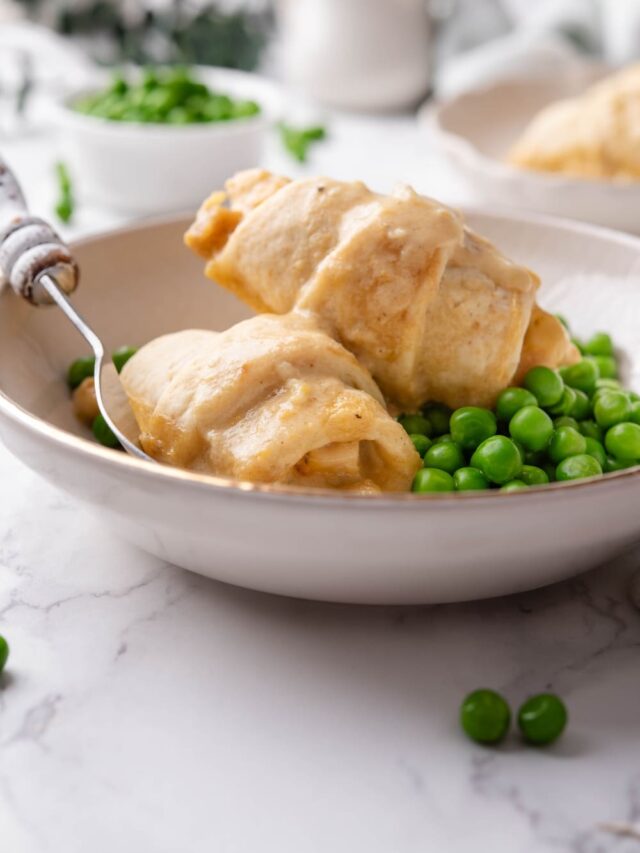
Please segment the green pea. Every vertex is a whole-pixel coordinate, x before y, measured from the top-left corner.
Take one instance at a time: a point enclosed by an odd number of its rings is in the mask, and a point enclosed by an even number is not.
[[[489,482],[483,473],[478,469],[471,467],[461,467],[455,471],[453,478],[456,491],[466,491],[485,490],[489,488]]]
[[[527,452],[522,443],[515,439],[511,439],[518,450],[520,457],[521,463],[525,465],[526,459],[526,454]]]
[[[118,373],[120,373],[124,366],[131,357],[136,354],[138,348],[127,346],[122,346],[112,353],[112,359]]]
[[[586,437],[594,438],[599,441],[603,441],[604,433],[601,427],[592,419],[588,419],[580,422],[579,427],[580,432]]]
[[[547,407],[549,412],[554,415],[563,416],[568,415],[575,403],[576,399],[576,392],[573,388],[566,386],[559,401],[555,405]]]
[[[496,413],[498,418],[503,421],[510,421],[517,411],[527,406],[537,406],[537,400],[533,394],[525,388],[517,387],[511,387],[504,390],[499,396],[496,405]]]
[[[513,441],[506,437],[496,435],[485,440],[475,451],[471,459],[471,466],[480,469],[491,482],[501,485],[518,477],[522,469],[522,462],[519,450]]]
[[[608,452],[616,459],[633,460],[640,461],[640,425],[629,422],[615,424],[607,432],[605,438],[605,446]]]
[[[187,107],[177,106],[168,111],[167,121],[172,124],[189,124],[193,122],[193,116],[191,112]]]
[[[624,459],[618,459],[611,457],[607,457],[606,465],[604,469],[605,473],[611,473],[627,469],[633,467],[637,464],[634,460]]]
[[[563,732],[567,724],[568,716],[564,703],[555,694],[538,694],[525,701],[520,708],[518,714],[518,725],[525,740],[529,743],[535,745],[547,745],[556,740]]]
[[[579,431],[579,423],[575,418],[564,415],[565,416],[556,417],[553,421],[553,425],[556,430],[562,426],[570,426]]]
[[[450,433],[446,433],[433,438],[433,444],[437,444],[448,443],[454,441]]]
[[[524,385],[536,398],[539,406],[545,408],[559,402],[562,396],[564,388],[564,383],[558,372],[547,367],[539,366],[529,370],[525,376],[524,381]]]
[[[233,114],[235,118],[243,118],[250,117],[259,113],[260,109],[259,105],[254,101],[240,101],[235,103],[233,110]]]
[[[520,479],[514,479],[501,486],[500,491],[503,492],[512,492],[527,489],[528,485],[524,481]]]
[[[97,441],[104,446],[113,449],[120,447],[118,440],[106,422],[102,414],[98,414],[94,420],[92,426],[92,431]]]
[[[583,359],[575,364],[562,368],[560,372],[565,384],[573,388],[581,390],[587,394],[591,394],[595,389],[597,381],[600,377],[599,367],[595,361],[591,359]]]
[[[426,418],[430,421],[432,429],[431,435],[440,435],[449,432],[449,424],[451,411],[448,407],[438,403],[430,403],[425,406],[422,411]]]
[[[525,406],[514,415],[509,424],[509,431],[513,439],[521,443],[527,451],[541,451],[548,445],[554,432],[553,423],[549,415],[537,406]]]
[[[421,435],[430,436],[432,428],[430,423],[424,416],[417,414],[412,414],[408,415],[401,415],[398,419],[398,421],[404,428],[409,435]]]
[[[629,421],[636,424],[640,424],[640,401],[633,401],[630,406]]]
[[[594,417],[599,426],[605,429],[619,423],[626,421],[630,415],[631,407],[630,401],[625,393],[620,391],[604,390],[598,394],[597,398],[594,404]]]
[[[535,452],[531,451],[525,451],[524,462],[527,466],[542,467],[547,459],[546,453],[543,451],[539,451]]]
[[[586,453],[589,455],[594,457],[598,462],[604,471],[607,460],[607,455],[604,447],[602,443],[593,438],[587,437],[586,439]]]
[[[596,356],[614,356],[614,351],[612,339],[607,333],[601,332],[596,332],[589,340],[585,342],[584,347],[585,352],[589,355]]]
[[[628,396],[630,400],[632,403],[636,402],[640,402],[640,394],[639,394],[634,391],[628,391]]]
[[[519,478],[528,486],[544,485],[549,483],[549,478],[545,470],[537,466],[531,465],[524,465]]]
[[[551,461],[547,461],[541,466],[548,478],[549,482],[553,482],[556,481],[556,467]]]
[[[427,436],[420,434],[410,434],[409,438],[410,437],[413,443],[416,450],[422,458],[431,445],[431,441]]]
[[[553,435],[549,444],[548,453],[551,460],[557,464],[566,458],[579,454],[584,454],[586,450],[586,439],[581,433],[571,427],[560,427]]]
[[[584,453],[567,457],[558,464],[556,470],[556,479],[559,481],[565,481],[598,476],[604,473],[600,464],[593,456]]]
[[[2,672],[6,664],[9,654],[10,649],[7,640],[0,634],[0,673]]]
[[[459,468],[465,466],[465,458],[461,448],[455,441],[435,443],[426,452],[424,458],[424,464],[426,468],[435,468],[440,469],[452,474]]]
[[[465,450],[473,450],[486,439],[494,435],[498,429],[495,415],[487,409],[478,407],[469,406],[455,410],[450,417],[450,430],[452,438]]]
[[[616,358],[609,356],[587,356],[585,360],[593,361],[598,367],[600,377],[615,379],[618,377],[618,368]]]
[[[412,491],[418,493],[443,492],[449,492],[454,491],[454,482],[452,476],[444,470],[433,468],[423,468],[417,472],[414,478],[412,486]]]
[[[622,385],[620,381],[616,379],[608,378],[600,378],[596,383],[596,388],[594,394],[603,389],[616,390],[622,390]]]
[[[582,355],[584,355],[584,347],[583,343],[579,339],[572,337],[571,342]]]
[[[591,404],[588,395],[583,391],[578,389],[574,389],[575,399],[568,413],[568,415],[578,421],[588,418],[591,413]]]
[[[511,717],[510,708],[502,696],[493,690],[485,689],[478,689],[466,696],[461,706],[460,713],[460,723],[467,736],[478,743],[489,744],[497,743],[503,739],[507,733],[510,725]]]
[[[95,365],[95,357],[87,357],[75,360],[68,369],[67,380],[69,387],[73,390],[79,386],[87,377],[93,377]]]

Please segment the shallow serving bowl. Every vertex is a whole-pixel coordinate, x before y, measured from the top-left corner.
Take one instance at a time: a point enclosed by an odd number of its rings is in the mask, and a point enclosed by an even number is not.
[[[261,112],[254,116],[236,120],[196,124],[176,125],[112,121],[76,112],[70,107],[73,102],[90,91],[87,87],[70,94],[56,108],[56,118],[62,137],[62,148],[66,160],[72,165],[78,188],[84,197],[116,210],[138,214],[180,211],[196,207],[209,189],[221,186],[229,175],[260,162],[267,133],[280,116],[282,104],[279,88],[267,79],[256,74],[222,68],[195,67],[194,74],[212,89],[236,98],[254,100],[261,106]],[[106,81],[100,77],[94,89],[101,89]]]
[[[565,76],[547,80],[517,80],[493,83],[483,88],[465,93],[436,105],[427,104],[418,115],[425,137],[452,170],[467,193],[481,204],[506,205],[552,215],[577,219],[634,233],[640,234],[640,182],[620,182],[574,178],[560,174],[537,172],[516,168],[504,162],[507,153],[532,119],[542,108],[555,101],[578,94],[607,73],[600,65],[584,64]]]
[[[67,364],[85,350],[80,339],[54,308],[34,309],[8,291],[0,292],[0,435],[13,453],[53,484],[78,498],[118,534],[163,559],[216,579],[271,592],[336,601],[378,603],[443,602],[503,594],[543,585],[593,567],[640,538],[640,468],[597,479],[520,492],[435,496],[395,495],[359,497],[238,483],[195,475],[137,460],[96,445],[74,420],[64,380]],[[181,237],[187,221],[176,220],[151,223],[85,239],[74,247],[84,275],[74,300],[111,346],[142,343],[159,334],[187,327],[223,328],[247,316],[247,309],[230,295],[203,278],[201,262],[183,249]],[[577,333],[584,336],[600,328],[610,330],[625,353],[626,382],[640,387],[640,240],[600,229],[541,218],[475,212],[470,214],[471,224],[499,244],[508,254],[536,269],[543,277],[541,303],[570,317]]]

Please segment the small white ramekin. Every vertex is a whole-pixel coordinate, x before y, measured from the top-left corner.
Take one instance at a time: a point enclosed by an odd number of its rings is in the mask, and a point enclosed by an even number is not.
[[[62,155],[73,171],[80,197],[124,213],[141,215],[185,210],[198,205],[205,196],[236,171],[258,165],[261,161],[266,134],[280,116],[281,96],[278,86],[258,75],[229,69],[197,67],[194,74],[213,89],[237,98],[255,100],[261,107],[261,114],[243,119],[205,124],[171,125],[111,121],[75,112],[71,104],[87,92],[86,88],[68,94],[58,105],[56,116],[61,135]]]

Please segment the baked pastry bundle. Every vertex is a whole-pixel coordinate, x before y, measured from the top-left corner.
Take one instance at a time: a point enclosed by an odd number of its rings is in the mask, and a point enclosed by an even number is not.
[[[452,406],[492,406],[498,394],[534,363],[554,367],[578,360],[579,354],[559,321],[535,305],[538,276],[502,255],[492,244],[469,229],[459,213],[404,186],[389,196],[373,193],[363,183],[314,178],[291,181],[260,169],[238,174],[206,200],[185,237],[188,246],[206,260],[205,274],[249,304],[260,315],[219,334],[203,331],[178,332],[146,345],[127,365],[121,376],[139,422],[144,450],[160,460],[183,467],[246,480],[383,491],[407,490],[421,461],[407,435],[389,412],[415,411],[428,400]]]

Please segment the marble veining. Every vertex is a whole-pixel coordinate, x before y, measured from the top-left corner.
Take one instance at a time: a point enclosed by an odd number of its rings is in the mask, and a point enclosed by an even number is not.
[[[633,600],[640,555],[636,549],[589,575],[540,591],[488,602],[428,608],[360,608],[280,599],[232,588],[180,571],[111,538],[98,522],[1,451],[0,459],[0,630],[11,640],[12,656],[0,690],[0,838],[9,853],[204,851],[413,851],[617,853],[640,852],[640,679],[640,614]],[[564,739],[548,750],[526,749],[514,734],[497,750],[478,748],[461,737],[456,721],[458,703],[466,691],[482,684],[502,690],[515,707],[531,691],[553,689],[566,698],[572,719]]]

